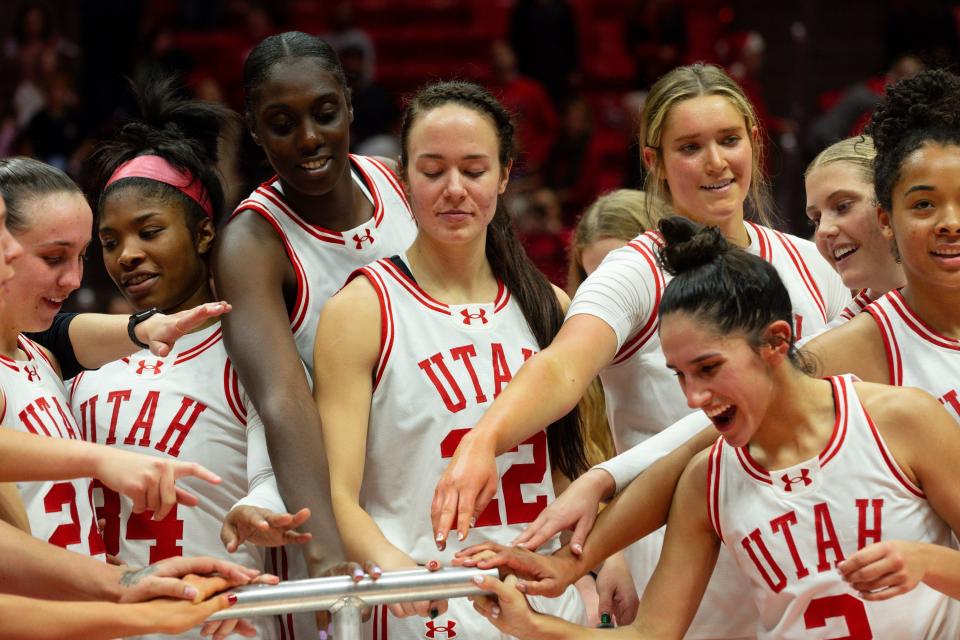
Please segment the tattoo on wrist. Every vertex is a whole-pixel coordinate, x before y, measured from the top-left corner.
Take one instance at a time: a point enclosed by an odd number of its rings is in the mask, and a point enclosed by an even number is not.
[[[119,580],[120,584],[125,587],[131,587],[139,583],[142,579],[151,575],[156,572],[156,567],[152,565],[143,568],[127,570],[122,573]]]

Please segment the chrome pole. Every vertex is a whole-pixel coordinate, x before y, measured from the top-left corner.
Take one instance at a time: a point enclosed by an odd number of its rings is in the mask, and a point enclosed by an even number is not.
[[[331,609],[332,617],[332,631],[334,640],[362,640],[362,614],[363,602],[351,595],[337,602]]]
[[[211,616],[209,621],[332,609],[340,602],[347,598],[358,601],[341,608],[346,609],[409,601],[446,599],[481,594],[482,592],[473,581],[474,577],[483,575],[497,577],[497,569],[484,570],[459,567],[447,567],[433,572],[421,568],[387,572],[375,581],[367,576],[357,583],[349,576],[341,576],[285,582],[277,585],[256,585],[239,588],[233,591],[237,596],[236,604]]]

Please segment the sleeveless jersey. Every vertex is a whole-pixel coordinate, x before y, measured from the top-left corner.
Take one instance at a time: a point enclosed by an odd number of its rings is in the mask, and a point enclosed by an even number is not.
[[[710,522],[749,580],[760,615],[758,637],[784,639],[844,638],[857,639],[956,638],[960,635],[960,603],[924,584],[890,601],[868,602],[861,600],[835,569],[838,563],[863,547],[884,540],[911,540],[956,547],[950,528],[931,508],[920,488],[909,480],[894,459],[879,432],[859,402],[851,376],[832,377],[837,418],[832,435],[819,456],[786,469],[767,471],[752,458],[746,448],[733,448],[719,438],[710,453],[708,465],[708,497]]]
[[[389,259],[382,259],[357,271],[372,284],[379,299],[381,314],[380,358],[376,365],[360,503],[391,543],[422,564],[434,558],[448,564],[459,544],[451,539],[445,552],[437,552],[429,516],[433,489],[458,444],[524,363],[539,347],[521,310],[501,283],[494,302],[449,306],[430,297]],[[488,541],[508,543],[555,498],[545,432],[539,432],[511,451],[496,457],[501,480],[496,494],[461,547]],[[435,621],[416,618],[396,619],[381,612],[367,625],[368,637],[405,639],[454,637],[451,631],[468,638],[501,638],[499,632],[475,612],[465,599],[450,600],[451,609]],[[547,612],[580,620],[582,605],[574,589],[558,599],[543,602]],[[558,548],[555,540],[549,550]]]
[[[645,232],[622,248],[611,252],[597,270],[578,288],[567,314],[568,318],[581,313],[593,315],[608,323],[617,335],[618,351],[612,363],[601,371],[607,414],[617,451],[622,453],[690,414],[688,405],[673,372],[667,368],[660,344],[658,306],[664,290],[671,277],[659,267],[658,254],[664,243],[659,232]],[[813,243],[749,222],[744,223],[751,242],[747,251],[768,261],[776,268],[789,293],[794,311],[794,331],[799,336],[816,332],[841,313],[850,300],[850,295],[837,274],[822,258]],[[721,550],[717,566],[697,616],[686,638],[742,638],[752,629],[755,614],[740,605],[743,583],[728,553]],[[625,552],[638,592],[642,593],[657,564],[664,534],[662,529],[627,548]]]
[[[0,421],[1,426],[22,432],[53,438],[79,440],[82,435],[70,413],[65,386],[40,346],[21,335],[17,343],[26,356],[26,360],[16,360],[0,355],[0,389],[4,395],[6,406]],[[23,482],[18,485],[31,527],[32,534],[40,539],[72,551],[104,559],[104,543],[94,515],[92,481],[86,477],[72,480]]]
[[[920,388],[937,397],[954,419],[960,421],[960,340],[942,335],[926,324],[906,302],[899,290],[894,290],[879,298],[866,308],[879,327],[886,352],[890,384]]]
[[[77,376],[71,383],[71,406],[83,436],[88,441],[170,460],[201,463],[223,479],[217,486],[191,477],[177,483],[201,499],[197,507],[176,506],[162,521],[152,521],[152,512],[132,513],[132,501],[105,488],[98,516],[105,519],[104,537],[108,553],[117,555],[126,563],[142,566],[175,556],[209,556],[226,559],[263,571],[266,550],[246,542],[231,555],[224,549],[219,536],[222,522],[236,502],[244,498],[253,487],[274,479],[267,455],[249,456],[264,462],[255,469],[248,466],[248,446],[266,449],[263,427],[237,377],[224,346],[219,322],[209,327],[181,337],[169,355],[160,359],[146,350]],[[275,619],[253,618],[261,637],[279,638]],[[199,627],[179,637],[200,639]],[[143,636],[160,639],[160,635]]]
[[[298,351],[312,375],[314,343],[317,323],[323,305],[341,287],[352,272],[374,260],[404,251],[416,237],[417,229],[398,178],[389,168],[374,158],[350,155],[354,178],[369,196],[374,206],[373,218],[357,227],[343,232],[330,230],[307,222],[295,212],[285,199],[280,181],[276,177],[262,185],[237,207],[230,219],[247,212],[261,216],[274,227],[283,242],[297,280],[296,302],[290,316],[291,328]]]

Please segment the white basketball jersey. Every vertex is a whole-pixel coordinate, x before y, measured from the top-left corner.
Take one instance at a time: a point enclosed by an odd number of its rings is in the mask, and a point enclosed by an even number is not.
[[[942,335],[926,324],[906,302],[899,290],[893,290],[875,301],[865,309],[878,325],[885,347],[890,378],[889,383],[898,386],[917,387],[937,397],[954,419],[960,421],[960,340]]]
[[[733,448],[720,438],[711,450],[708,475],[708,509],[713,527],[751,582],[753,596],[760,612],[759,637],[783,639],[839,638],[888,640],[960,638],[960,603],[924,585],[886,602],[865,602],[842,580],[835,566],[861,548],[883,540],[910,540],[955,547],[951,529],[931,508],[922,491],[905,476],[857,398],[852,376],[832,377],[837,418],[832,436],[819,456],[786,469],[767,471],[751,458],[747,448]]]
[[[371,157],[350,155],[354,178],[369,196],[374,206],[373,218],[357,227],[343,232],[330,230],[308,222],[299,216],[286,201],[279,179],[275,178],[263,184],[238,206],[230,219],[247,212],[261,216],[274,227],[281,238],[297,278],[296,302],[290,315],[291,329],[300,355],[312,374],[314,344],[317,322],[323,305],[341,287],[352,272],[374,260],[403,252],[416,237],[417,229],[400,184],[395,174],[381,162]]]
[[[180,338],[168,356],[160,358],[145,350],[75,377],[71,385],[71,408],[85,440],[170,460],[201,463],[223,479],[217,486],[191,477],[178,480],[178,484],[200,498],[199,506],[189,507],[178,505],[161,521],[153,521],[152,512],[132,513],[132,501],[104,487],[98,516],[105,519],[104,537],[108,553],[117,555],[125,562],[139,567],[175,556],[210,556],[229,560],[263,571],[266,550],[247,542],[231,555],[224,549],[219,536],[222,523],[234,504],[247,495],[252,482],[271,470],[256,470],[257,478],[249,478],[247,462],[247,415],[255,410],[241,386],[223,344],[221,327],[218,323]],[[274,619],[255,619],[261,637],[279,638]],[[199,628],[179,637],[200,639]]]
[[[20,336],[17,343],[26,356],[26,360],[16,360],[0,355],[0,389],[4,395],[6,406],[0,421],[1,426],[22,432],[53,438],[79,440],[82,436],[71,414],[63,382],[40,347],[24,336]],[[104,544],[94,516],[92,481],[86,478],[72,480],[23,482],[18,484],[34,537],[73,551],[105,560]]]
[[[672,277],[660,269],[658,257],[664,241],[658,232],[646,232],[608,256],[598,269],[578,289],[566,317],[584,313],[600,317],[615,330],[620,347],[612,363],[601,371],[607,414],[617,451],[622,452],[633,447],[691,413],[675,376],[666,366],[660,343],[658,307],[665,288]],[[789,293],[794,313],[794,331],[799,336],[816,332],[841,313],[850,300],[850,295],[837,274],[822,258],[813,243],[746,221],[750,244],[745,250],[770,262],[776,269]],[[743,582],[728,554],[721,550],[717,566],[696,618],[688,631],[687,638],[741,638],[753,627],[754,613],[739,605]],[[625,552],[638,592],[642,593],[654,570],[661,550],[663,534],[661,530],[627,548]]]
[[[493,302],[449,306],[430,297],[389,259],[382,259],[357,271],[371,282],[380,300],[382,323],[380,357],[375,370],[364,475],[360,495],[361,505],[376,522],[390,542],[422,564],[434,558],[448,564],[457,548],[488,541],[509,543],[555,498],[546,435],[542,431],[496,459],[501,480],[496,494],[462,545],[451,539],[445,552],[437,552],[429,516],[433,489],[459,443],[525,362],[539,348],[522,312],[502,283]],[[367,624],[368,637],[388,638],[454,637],[443,629],[456,629],[461,638],[498,638],[503,637],[464,601],[453,601],[453,609],[442,619],[427,621],[417,618],[398,620],[388,616],[381,631],[378,624]],[[579,619],[583,605],[574,591],[545,605],[549,612]],[[549,549],[558,548],[555,540]]]

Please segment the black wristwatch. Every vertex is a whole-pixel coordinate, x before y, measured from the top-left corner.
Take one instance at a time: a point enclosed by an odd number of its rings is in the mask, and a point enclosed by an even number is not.
[[[130,315],[127,327],[128,335],[131,341],[136,345],[142,349],[149,349],[149,345],[142,342],[138,339],[135,333],[135,327],[142,322],[160,312],[156,307],[140,311]]]

